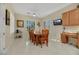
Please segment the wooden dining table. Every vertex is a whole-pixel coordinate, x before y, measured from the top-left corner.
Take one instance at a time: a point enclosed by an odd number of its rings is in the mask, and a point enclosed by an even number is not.
[[[42,33],[34,33],[34,35],[36,39],[36,45],[41,44],[40,39],[40,38],[42,35]]]
[[[38,45],[40,44],[41,48],[43,44],[46,44],[48,47],[48,37],[49,31],[46,29],[41,30],[37,31],[39,30],[33,30],[29,31],[29,34],[30,40],[33,44],[37,46]]]

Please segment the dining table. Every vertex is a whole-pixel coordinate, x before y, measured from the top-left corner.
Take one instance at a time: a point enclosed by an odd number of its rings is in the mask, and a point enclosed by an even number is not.
[[[34,32],[34,34],[36,41],[36,45],[41,44],[40,37],[41,39],[42,33],[40,32]]]

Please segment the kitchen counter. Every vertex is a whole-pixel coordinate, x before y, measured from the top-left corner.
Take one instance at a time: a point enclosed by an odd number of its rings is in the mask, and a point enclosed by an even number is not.
[[[74,38],[74,40],[76,44],[77,47],[79,47],[79,35],[76,33],[64,32],[62,33],[61,34],[61,41],[62,43],[66,43],[67,44],[69,40],[70,37]]]

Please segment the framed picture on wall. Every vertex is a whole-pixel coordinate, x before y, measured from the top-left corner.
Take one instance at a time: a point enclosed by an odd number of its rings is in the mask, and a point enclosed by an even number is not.
[[[5,25],[10,25],[10,13],[7,8],[5,11]]]
[[[24,27],[24,21],[22,20],[17,20],[17,27]]]

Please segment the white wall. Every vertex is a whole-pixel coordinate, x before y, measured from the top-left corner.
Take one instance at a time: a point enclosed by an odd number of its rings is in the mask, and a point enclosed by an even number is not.
[[[0,4],[0,54],[2,54],[5,47],[5,19],[4,21],[5,18],[4,17],[3,6],[4,5]]]
[[[4,24],[4,26],[2,26],[2,28],[1,27],[0,25],[0,29],[2,29],[5,28],[4,29],[4,34],[5,32],[4,39],[2,38],[2,41],[0,41],[2,43],[1,47],[2,45],[2,49],[7,50],[9,49],[12,44],[14,39],[11,38],[11,35],[12,37],[14,32],[15,26],[14,28],[15,24],[14,19],[15,21],[14,16],[14,14],[13,9],[12,9],[10,4],[1,4],[1,7],[0,8],[3,10],[1,11],[2,13],[2,15],[0,15],[1,16],[0,19],[2,16],[2,20],[4,20],[4,22],[1,22],[0,20],[0,24]],[[5,23],[5,10],[8,9],[10,13],[10,26],[6,26]],[[1,33],[2,31],[3,30],[0,31]],[[0,36],[2,37],[4,36]],[[0,13],[0,14],[1,14],[1,13]]]
[[[14,41],[14,37],[15,25],[15,21],[14,10],[11,5],[12,4],[5,4],[5,9],[8,9],[10,13],[10,26],[6,26],[6,36],[5,45],[7,46],[5,46],[7,50],[11,47]],[[7,36],[7,34],[8,34],[8,35]]]

